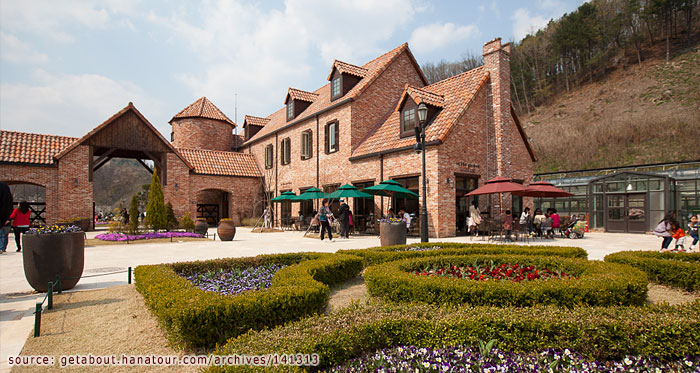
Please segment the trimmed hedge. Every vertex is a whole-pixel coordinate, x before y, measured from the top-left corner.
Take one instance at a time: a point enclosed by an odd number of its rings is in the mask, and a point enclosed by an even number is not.
[[[334,314],[312,317],[275,329],[248,333],[231,340],[214,352],[219,355],[242,354],[291,353],[319,353],[321,365],[317,368],[328,368],[369,352],[398,345],[410,345],[433,348],[462,345],[477,346],[478,342],[496,339],[497,349],[519,352],[540,351],[547,348],[570,349],[596,361],[621,359],[628,355],[653,355],[665,360],[679,359],[685,355],[698,356],[700,349],[700,301],[685,305],[673,306],[617,307],[578,307],[567,309],[550,306],[540,306],[525,308],[474,307],[470,306],[450,307],[421,304],[397,304],[375,301],[365,305],[354,305]],[[302,369],[294,367],[257,368],[248,366],[209,367],[210,372],[235,371],[297,371]]]
[[[533,246],[513,245],[476,244],[450,243],[446,242],[433,242],[429,243],[419,243],[404,245],[377,247],[365,249],[354,249],[338,250],[337,253],[359,256],[363,258],[367,266],[403,259],[433,256],[487,254],[532,255],[565,257],[587,259],[587,253],[584,249],[576,247],[531,245]],[[431,248],[440,246],[442,249],[419,251],[410,251],[409,248]]]
[[[607,262],[621,263],[633,266],[645,272],[651,281],[662,284],[678,287],[690,291],[696,291],[700,290],[700,253],[681,253],[645,251],[624,251],[607,255],[604,259]]]
[[[248,258],[235,258],[168,264],[140,266],[135,269],[136,288],[143,296],[146,304],[168,332],[174,342],[183,343],[189,347],[200,347],[211,348],[249,330],[276,326],[309,315],[321,312],[326,307],[329,296],[329,285],[340,283],[357,276],[362,269],[362,260],[358,257],[321,253],[293,253],[295,254],[265,255]],[[221,269],[254,267],[271,263],[290,265],[275,274],[270,288],[254,291],[248,291],[229,296],[201,290],[180,275],[196,272]]]
[[[461,304],[507,306],[531,306],[537,304],[548,304],[570,307],[579,304],[595,306],[628,305],[643,305],[646,301],[648,278],[643,272],[625,265],[578,259],[554,257],[502,255],[471,255],[469,256],[446,256],[409,259],[381,264],[367,268],[364,275],[369,292],[373,295],[383,297],[395,301],[415,301],[436,304]],[[539,280],[516,282],[506,280],[498,281],[479,281],[431,276],[420,276],[410,272],[433,265],[442,267],[470,265],[474,262],[493,261],[495,265],[506,263],[537,266],[541,269],[562,270],[579,278]]]

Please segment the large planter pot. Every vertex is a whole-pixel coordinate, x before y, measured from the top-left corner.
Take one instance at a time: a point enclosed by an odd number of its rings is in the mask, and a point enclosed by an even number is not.
[[[236,231],[235,225],[232,220],[221,220],[217,229],[217,233],[222,241],[232,241],[235,235]]]
[[[381,246],[385,246],[402,245],[406,244],[406,224],[401,222],[397,223],[385,222],[380,222],[380,238]]]
[[[84,233],[80,232],[73,233],[63,233],[36,235],[22,235],[23,259],[25,276],[30,285],[37,291],[44,292],[48,291],[48,282],[54,282],[57,275],[61,277],[61,284],[62,290],[72,289],[78,283],[84,267]]]
[[[202,219],[197,219],[195,223],[195,227],[194,231],[198,234],[203,235],[207,234],[208,226],[208,224],[206,220]]]

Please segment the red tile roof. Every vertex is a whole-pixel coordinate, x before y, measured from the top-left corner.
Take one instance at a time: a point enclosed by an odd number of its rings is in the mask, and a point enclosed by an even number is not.
[[[344,73],[356,76],[361,78],[365,77],[369,70],[365,68],[354,65],[338,60],[334,60],[332,67],[327,80],[331,80],[334,69],[337,69],[340,73]]]
[[[177,148],[178,152],[194,166],[194,172],[200,174],[228,176],[253,177],[262,177],[262,174],[258,167],[254,157],[252,154],[232,152],[184,148]]]
[[[188,106],[175,115],[170,121],[170,123],[177,118],[204,118],[217,120],[225,122],[236,128],[236,124],[231,120],[209,100],[205,97],[202,97]]]
[[[426,130],[426,142],[439,140],[444,141],[454,124],[466,109],[479,89],[487,82],[489,75],[487,70],[482,66],[422,88],[408,86],[404,94],[412,97],[412,99],[421,98],[427,103],[442,107]],[[352,157],[364,156],[387,150],[412,146],[415,142],[415,137],[399,138],[400,114],[397,106],[397,111],[393,112],[384,122],[379,124],[359,145],[352,153]]]
[[[244,128],[248,125],[253,125],[262,127],[266,125],[270,120],[269,118],[255,117],[256,116],[245,115],[244,119],[243,128]]]
[[[405,100],[406,96],[409,96],[416,104],[420,104],[421,100],[427,104],[441,108],[445,107],[444,106],[444,95],[440,95],[423,89],[406,85],[406,87],[397,105],[396,110],[398,110]]]
[[[330,95],[329,83],[314,91],[313,93],[318,95],[311,105],[296,117],[303,120],[312,115],[333,105],[335,105],[348,99],[354,99],[360,95],[400,54],[406,52],[421,76],[426,85],[427,81],[423,75],[415,59],[408,48],[408,44],[405,43],[386,53],[363,65],[362,68],[367,70],[365,77],[360,80],[343,98],[331,102]],[[266,117],[271,121],[243,145],[249,145],[276,132],[289,124],[286,119],[286,112],[284,107]],[[296,120],[290,124],[294,125],[299,120]]]
[[[77,140],[78,138],[59,136],[9,131],[0,131],[0,162],[22,163],[42,165],[50,165],[54,164],[54,157],[61,151]]]
[[[285,105],[290,97],[294,100],[298,100],[312,103],[318,98],[319,94],[305,91],[289,87],[288,93],[285,99]]]

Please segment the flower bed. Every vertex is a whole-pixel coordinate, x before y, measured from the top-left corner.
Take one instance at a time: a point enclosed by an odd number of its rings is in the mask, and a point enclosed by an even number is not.
[[[568,307],[578,304],[599,305],[643,305],[646,301],[648,278],[643,272],[628,266],[609,263],[576,259],[536,256],[473,255],[469,256],[448,256],[428,257],[385,263],[367,268],[364,275],[370,294],[401,302],[415,301],[439,304],[462,304],[508,306],[531,306],[535,304],[550,304]],[[493,261],[496,266],[506,263],[518,263],[522,266],[535,266],[569,274],[566,278],[554,279],[546,281],[456,281],[452,279],[435,276],[415,276],[415,272],[429,266],[435,268],[457,266],[467,266],[475,262]]]
[[[472,266],[467,266],[430,267],[414,271],[415,275],[426,276],[434,276],[457,279],[466,279],[480,281],[494,281],[507,280],[517,282],[528,280],[567,279],[572,277],[562,271],[551,270],[547,268],[541,269],[533,265],[524,265],[507,263],[503,263],[495,266],[493,262],[480,264],[476,262]]]
[[[164,238],[174,238],[187,237],[200,238],[203,236],[195,233],[185,232],[150,232],[142,234],[134,235],[130,235],[119,233],[109,233],[99,234],[94,237],[97,239],[107,241],[129,241],[144,240]]]
[[[393,346],[410,345],[436,349],[445,346],[478,346],[480,341],[496,340],[494,347],[502,351],[527,352],[543,351],[548,348],[570,349],[593,361],[624,361],[626,356],[655,356],[664,361],[681,361],[687,355],[700,357],[700,301],[680,306],[654,305],[639,307],[616,306],[610,307],[595,307],[579,306],[568,309],[550,306],[537,306],[521,308],[459,305],[458,307],[403,303],[399,304],[375,300],[363,305],[355,305],[325,316],[310,317],[278,328],[248,333],[232,340],[215,351],[217,355],[284,353],[319,354],[320,369],[330,368],[362,355]],[[239,371],[258,371],[253,367],[208,367],[208,372]],[[295,368],[275,367],[275,371],[295,371]]]
[[[403,259],[435,256],[456,255],[493,254],[529,255],[540,256],[554,256],[587,259],[587,252],[581,248],[574,247],[546,246],[536,246],[481,244],[470,244],[438,242],[436,243],[422,243],[371,248],[367,249],[356,249],[338,250],[338,253],[359,256],[363,258],[366,266]]]
[[[607,255],[604,259],[607,262],[626,264],[637,268],[645,272],[648,276],[650,280],[662,284],[678,287],[690,291],[696,291],[700,290],[700,253],[672,253],[668,252],[664,253],[648,251],[624,251]]]
[[[342,282],[354,277],[362,270],[362,261],[359,257],[321,253],[296,253],[292,254],[266,255],[244,258],[232,258],[167,264],[140,266],[135,269],[136,288],[143,296],[146,304],[168,332],[173,342],[183,344],[193,348],[212,348],[216,345],[225,343],[229,338],[254,330],[277,326],[302,317],[321,312],[327,305],[330,285]],[[216,292],[202,290],[185,278],[194,274],[225,270],[255,268],[272,265],[286,266],[275,274],[270,287],[256,291],[246,291],[233,295],[222,295]]]
[[[281,269],[287,266],[273,263],[267,265],[243,269],[235,268],[195,273],[182,276],[202,290],[216,292],[223,295],[234,295],[245,291],[265,289],[271,286],[273,276]]]
[[[479,348],[462,346],[435,349],[410,346],[401,346],[380,350],[352,360],[327,370],[327,372],[365,372],[372,371],[395,372],[417,371],[426,372],[477,372],[481,371],[504,372],[538,372],[542,371],[581,372],[633,372],[646,371],[696,372],[700,365],[700,357],[687,356],[680,360],[669,362],[662,362],[657,358],[645,356],[626,356],[622,360],[602,362],[590,361],[568,349],[561,350],[547,349],[539,353],[517,353],[481,346]]]

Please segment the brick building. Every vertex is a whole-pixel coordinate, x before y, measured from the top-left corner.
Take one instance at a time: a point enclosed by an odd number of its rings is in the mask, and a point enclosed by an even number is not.
[[[246,116],[243,124],[245,139],[239,150],[253,155],[266,179],[265,186],[271,196],[290,190],[298,194],[311,187],[318,187],[329,193],[346,182],[363,188],[392,178],[415,192],[420,192],[421,156],[413,151],[415,141],[413,129],[417,116],[416,109],[421,100],[429,107],[426,134],[427,179],[429,224],[430,236],[444,237],[457,235],[465,225],[468,205],[472,199],[464,195],[497,175],[524,181],[531,180],[533,163],[536,159],[511,104],[509,55],[511,46],[497,38],[485,44],[483,49],[484,65],[454,77],[429,85],[407,45],[402,45],[361,66],[335,60],[331,66],[326,85],[312,92],[289,88],[284,100],[284,107],[266,117]],[[413,213],[419,213],[418,202],[376,197],[372,199],[354,199],[348,202],[361,229],[391,207],[403,207]],[[482,211],[492,215],[500,215],[501,205],[512,206],[516,211],[524,205],[521,199],[482,197],[478,202]],[[276,213],[283,218],[297,215],[297,205],[282,204],[276,207]],[[306,216],[310,215],[314,205],[306,201],[299,209]]]
[[[172,202],[178,216],[189,210],[193,216],[207,214],[238,219],[252,215],[254,202],[264,189],[271,197],[290,190],[298,194],[311,187],[318,187],[329,193],[345,183],[364,188],[392,178],[414,192],[420,192],[421,156],[413,151],[417,106],[422,100],[428,107],[426,142],[429,229],[431,236],[443,237],[456,235],[465,228],[468,206],[474,198],[464,195],[492,177],[501,176],[524,181],[531,180],[535,156],[511,104],[510,91],[510,44],[503,44],[498,37],[483,47],[484,65],[469,71],[433,84],[428,83],[406,43],[360,66],[336,60],[330,68],[326,85],[312,92],[290,87],[284,99],[284,107],[265,117],[245,115],[242,136],[231,134],[236,125],[204,96],[171,118],[172,131],[170,144],[131,104],[80,139],[3,131],[0,147],[0,180],[41,185],[46,188],[46,218],[50,223],[56,219],[92,215],[92,172],[112,157],[154,160],[160,173],[166,200]],[[353,199],[349,202],[359,229],[369,225],[390,208],[403,208],[412,213],[419,213],[418,201],[376,197],[372,199]],[[482,212],[498,216],[507,205],[518,211],[523,205],[521,198],[480,197],[478,201]],[[275,205],[277,218],[289,219],[300,211],[309,218],[314,208],[313,201],[298,204]]]
[[[252,202],[260,195],[262,175],[251,155],[232,151],[241,140],[231,134],[236,125],[207,99],[202,97],[173,117],[170,122],[173,127],[173,143],[168,142],[131,103],[81,138],[76,138],[7,131],[0,131],[0,180],[10,184],[31,184],[43,187],[45,191],[44,205],[37,209],[43,222],[50,224],[62,219],[93,216],[93,173],[112,158],[136,158],[150,171],[144,160],[151,160],[158,170],[166,202],[171,202],[177,216],[183,216],[187,210],[193,216],[208,218],[212,225],[219,219],[229,217],[237,221],[253,214]]]

